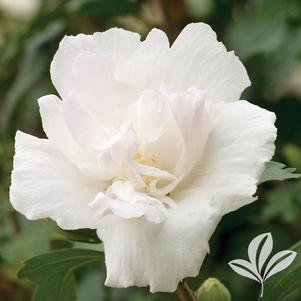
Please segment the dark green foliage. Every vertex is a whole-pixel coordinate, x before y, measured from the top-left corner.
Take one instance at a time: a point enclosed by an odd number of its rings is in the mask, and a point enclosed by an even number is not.
[[[175,38],[183,26],[192,21],[204,21],[209,23],[217,33],[218,39],[226,44],[228,50],[234,50],[246,66],[252,85],[244,94],[242,98],[275,112],[277,116],[278,137],[274,162],[267,163],[258,191],[259,200],[223,218],[210,242],[211,252],[206,258],[198,278],[191,280],[190,286],[196,290],[204,280],[210,277],[218,277],[229,289],[233,300],[255,301],[261,288],[229,270],[227,262],[235,258],[243,258],[249,242],[256,236],[265,232],[272,232],[276,250],[287,249],[301,238],[301,183],[299,178],[301,170],[301,0],[190,0],[164,1],[164,5],[155,0],[43,0],[40,8],[35,14],[24,19],[13,18],[0,9],[0,277],[0,301],[28,301],[33,292],[32,282],[17,279],[16,272],[22,261],[30,257],[37,256],[25,262],[19,273],[20,278],[31,278],[36,285],[33,301],[91,301],[100,300],[151,301],[174,300],[175,296],[168,294],[149,294],[147,289],[113,289],[104,287],[105,273],[102,253],[94,250],[103,248],[95,231],[87,229],[67,231],[49,226],[49,221],[29,222],[12,210],[8,199],[15,130],[19,129],[43,137],[37,101],[40,96],[56,92],[50,80],[49,67],[60,40],[66,34],[91,33],[119,26],[141,33],[143,38],[152,27],[159,27],[167,32],[171,40]],[[301,252],[300,244],[293,248],[300,253],[293,264],[286,270],[268,279],[263,301],[301,301]],[[56,250],[62,247],[66,249],[39,255],[50,250]],[[74,278],[79,292],[77,297]],[[71,248],[89,248],[84,250]]]
[[[69,301],[76,300],[75,281],[73,271],[83,265],[93,262],[103,261],[104,258],[103,253],[91,250],[71,249],[62,249],[62,250],[50,252],[45,254],[40,255],[26,261],[17,275],[21,278],[29,278],[34,280],[38,283],[33,296],[33,301]]]
[[[296,301],[300,299],[301,289],[301,241],[290,249],[297,252],[297,256],[294,261],[292,265],[285,270],[280,273],[273,276],[267,281],[266,287],[266,291],[264,295],[260,300],[265,301]]]
[[[57,228],[58,233],[62,234],[65,238],[71,240],[71,241],[75,241],[91,243],[99,243],[101,242],[96,233],[96,230],[89,229],[69,230],[63,230],[58,227]]]

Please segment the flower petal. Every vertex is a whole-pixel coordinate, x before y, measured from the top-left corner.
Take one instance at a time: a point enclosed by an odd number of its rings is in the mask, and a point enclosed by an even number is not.
[[[55,55],[51,65],[51,78],[57,90],[62,97],[66,96],[69,92],[70,79],[70,75],[73,63],[77,56],[84,51],[90,52],[96,54],[109,55],[116,64],[118,64],[123,61],[137,48],[140,43],[140,38],[139,34],[117,28],[113,28],[101,33],[98,32],[92,35],[88,35],[80,34],[76,36],[65,36],[60,43],[59,48]]]
[[[63,103],[57,96],[53,95],[49,95],[42,97],[38,100],[42,122],[43,128],[45,133],[50,141],[59,148],[62,152],[68,156],[72,156],[78,151],[78,146],[76,142],[70,134],[68,127],[64,119],[63,113],[62,111],[63,107]]]
[[[142,187],[144,187],[143,181],[137,173],[133,169],[130,163],[138,144],[136,134],[132,128],[131,124],[124,124],[116,133],[103,147],[99,152],[97,158],[99,169],[103,170],[104,175],[106,175],[105,179],[111,179],[115,177],[124,178],[130,178],[134,183],[138,181],[137,185],[142,184]]]
[[[87,52],[81,52],[75,59],[73,63],[71,73],[69,77],[68,87],[69,93],[71,92],[76,96],[78,101],[84,105],[96,119],[101,120],[101,122],[116,126],[119,126],[124,120],[126,110],[131,102],[136,100],[138,91],[137,91],[131,86],[127,84],[119,82],[115,79],[114,72],[114,62],[111,57]]]
[[[150,285],[150,292],[171,292],[175,291],[179,282],[185,277],[195,277],[198,273],[202,262],[208,251],[208,241],[211,235],[220,219],[218,212],[210,204],[210,199],[199,190],[186,190],[177,196],[178,207],[175,209],[169,209],[166,222],[157,225],[149,223],[142,219],[125,220],[114,216],[109,216],[104,218],[100,227],[97,232],[104,243],[107,271],[106,285],[114,287],[143,286]]]
[[[202,23],[191,23],[184,28],[172,46],[170,54],[172,57],[168,71],[166,74],[166,88],[171,92],[179,91],[184,91],[193,85],[199,89],[207,91],[209,99],[215,102],[230,102],[238,100],[244,89],[250,85],[250,82],[245,68],[233,52],[227,52],[223,44],[216,39],[216,35],[209,25]],[[177,76],[170,76],[172,74]]]
[[[166,67],[169,57],[168,58],[169,46],[169,41],[166,35],[162,30],[154,29],[149,32],[146,38],[137,48],[128,59],[125,63],[119,66],[116,71],[117,78],[122,81],[140,88],[144,88],[148,89],[159,88],[162,83],[163,78],[165,74]]]
[[[17,132],[15,145],[16,151],[14,159],[14,168],[12,174],[12,184],[10,188],[10,200],[14,208],[31,220],[40,219],[49,217],[56,221],[59,226],[64,229],[94,228],[98,227],[99,219],[95,213],[88,207],[88,203],[94,199],[97,194],[97,188],[99,189],[101,185],[85,181],[80,175],[77,169],[65,158],[63,154],[53,147],[49,141],[44,139],[39,139],[21,132]]]
[[[146,221],[157,224],[164,222],[167,216],[167,211],[164,205],[158,200],[146,194],[136,191],[131,183],[127,181],[122,181],[116,180],[104,195],[104,193],[99,193],[93,201],[88,205],[101,217],[108,215],[114,215],[126,219],[145,218]]]
[[[64,100],[62,108],[65,121],[68,127],[70,133],[76,142],[87,150],[88,149],[91,151],[98,149],[103,146],[108,139],[110,139],[114,132],[113,128],[107,125],[102,123],[101,120],[97,120],[77,99],[73,94],[69,94],[67,98]]]
[[[187,175],[199,160],[207,141],[212,127],[205,99],[206,92],[191,88],[185,93],[172,93],[168,94],[151,91],[145,92],[138,100],[136,106],[136,115],[134,115],[134,123],[135,129],[142,142],[140,149],[142,153],[148,153],[153,156],[154,163],[166,170],[178,176]]]
[[[203,151],[206,145],[212,126],[205,99],[205,92],[191,88],[187,93],[167,95],[167,99],[168,105],[173,115],[173,117],[182,136],[184,143],[184,149],[181,158],[177,164],[175,174],[180,175],[187,175],[196,164],[200,158]]]
[[[62,152],[81,170],[81,172],[93,178],[103,179],[102,171],[97,164],[96,160],[95,149],[101,145],[106,137],[110,134],[111,129],[107,129],[101,122],[96,122],[89,112],[77,102],[73,95],[68,95],[66,100],[62,101],[55,95],[49,95],[42,97],[38,100],[39,104],[43,127],[44,131],[52,144]]]
[[[239,102],[219,104],[214,109],[213,115],[216,119],[214,129],[210,136],[206,149],[198,165],[186,180],[187,185],[194,185],[212,192],[215,196],[216,205],[222,208],[224,213],[234,210],[254,200],[253,196],[256,191],[258,182],[264,169],[265,163],[272,158],[275,149],[274,142],[276,138],[276,129],[274,125],[275,119],[275,114],[252,104],[246,101],[239,101]],[[176,189],[180,190],[181,186]]]
[[[175,166],[182,154],[185,147],[183,138],[166,100],[163,95],[154,91],[147,91],[139,98],[136,104],[136,115],[133,116],[135,130],[141,142],[140,147],[141,154],[154,156],[155,166],[167,171],[173,174]]]

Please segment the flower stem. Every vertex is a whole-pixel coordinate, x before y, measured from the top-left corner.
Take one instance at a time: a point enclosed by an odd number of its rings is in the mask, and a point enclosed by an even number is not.
[[[197,301],[197,300],[194,294],[189,287],[183,280],[182,282],[180,282],[177,288],[176,293],[180,301]]]

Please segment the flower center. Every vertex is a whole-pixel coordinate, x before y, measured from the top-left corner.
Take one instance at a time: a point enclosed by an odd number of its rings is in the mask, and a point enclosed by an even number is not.
[[[155,166],[155,156],[154,154],[150,154],[146,155],[140,150],[137,150],[134,155],[133,159],[138,162],[144,165],[153,166]]]
[[[145,166],[155,167],[155,163],[156,163],[154,154],[150,154],[146,155],[141,150],[137,150],[133,157],[134,161],[135,161]],[[145,187],[145,191],[148,192],[149,192],[148,186],[154,178],[154,176],[141,174],[141,177],[147,187]]]

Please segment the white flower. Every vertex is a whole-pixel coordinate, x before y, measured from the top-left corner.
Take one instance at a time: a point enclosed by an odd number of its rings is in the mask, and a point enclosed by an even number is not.
[[[257,183],[264,168],[264,163],[272,158],[276,134],[274,114],[244,101],[238,101],[242,92],[250,83],[245,69],[233,52],[227,52],[223,44],[216,41],[216,35],[207,24],[188,24],[171,47],[166,36],[161,30],[153,29],[142,43],[138,34],[115,28],[102,33],[64,37],[51,65],[52,80],[61,97],[49,95],[39,99],[43,127],[48,139],[41,139],[19,132],[16,136],[16,149],[10,194],[11,204],[29,219],[53,218],[62,229],[95,228],[104,244],[107,270],[106,285],[115,287],[150,286],[150,291],[174,291],[179,281],[185,277],[197,275],[208,248],[208,241],[222,215],[253,201]]]

